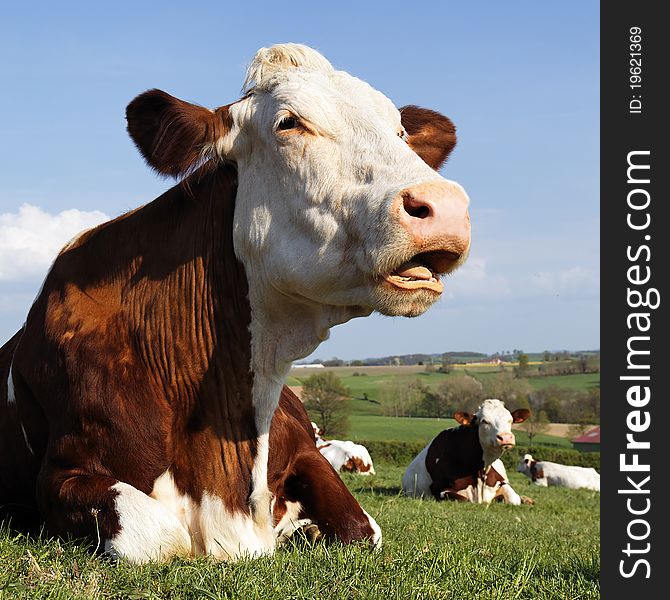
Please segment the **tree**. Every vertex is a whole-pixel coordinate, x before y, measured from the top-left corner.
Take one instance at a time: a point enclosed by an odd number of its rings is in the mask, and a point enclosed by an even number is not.
[[[517,378],[524,378],[528,376],[529,368],[529,359],[528,355],[524,353],[520,353],[518,356],[518,366],[516,370],[516,374]]]
[[[421,405],[423,415],[441,418],[448,416],[457,411],[475,412],[483,399],[483,386],[476,378],[466,375],[455,375],[443,382],[435,389],[425,391]]]
[[[347,435],[349,429],[350,401],[350,393],[348,389],[334,373],[328,372],[314,374],[302,382],[303,386],[302,395],[304,405],[310,416],[319,426],[325,435],[330,437]]]
[[[533,439],[538,435],[546,431],[549,427],[550,421],[545,411],[541,410],[538,412],[533,412],[529,418],[524,421],[521,427],[527,434],[529,442],[529,447],[533,448]]]
[[[382,407],[382,412],[386,415],[398,417],[406,417],[413,416],[416,412],[423,397],[426,392],[426,388],[418,379],[414,381],[406,381],[391,379],[383,384],[380,388],[379,393],[379,400]]]
[[[447,352],[442,355],[441,366],[439,369],[440,372],[447,374],[452,371],[453,359]]]
[[[526,379],[516,379],[512,373],[506,372],[488,376],[484,381],[484,397],[498,399],[504,402],[509,409],[526,408],[529,406],[529,398],[533,389]]]

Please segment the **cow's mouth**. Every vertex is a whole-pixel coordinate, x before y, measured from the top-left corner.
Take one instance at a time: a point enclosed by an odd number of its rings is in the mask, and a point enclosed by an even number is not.
[[[439,274],[449,272],[460,258],[458,254],[446,251],[421,253],[396,268],[385,278],[389,283],[399,288],[409,290],[424,289],[433,291],[438,294],[442,293],[444,286],[440,279]]]

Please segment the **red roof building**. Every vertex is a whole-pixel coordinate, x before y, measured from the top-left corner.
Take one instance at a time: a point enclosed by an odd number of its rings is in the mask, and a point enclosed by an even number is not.
[[[600,451],[600,426],[598,426],[571,440],[571,441],[575,449],[580,451],[587,452]]]

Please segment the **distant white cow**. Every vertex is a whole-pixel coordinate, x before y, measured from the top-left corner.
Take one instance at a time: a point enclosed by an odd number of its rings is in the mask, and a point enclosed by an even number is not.
[[[600,474],[593,468],[565,465],[547,461],[535,461],[531,454],[526,454],[519,464],[517,470],[532,479],[534,484],[545,487],[550,486],[561,486],[573,489],[584,488],[600,492]]]
[[[356,472],[362,475],[374,475],[375,471],[372,460],[368,451],[363,445],[355,443],[351,441],[333,440],[326,440],[320,437],[322,431],[314,421],[312,423],[317,447],[321,453],[333,467],[338,472],[343,471]]]

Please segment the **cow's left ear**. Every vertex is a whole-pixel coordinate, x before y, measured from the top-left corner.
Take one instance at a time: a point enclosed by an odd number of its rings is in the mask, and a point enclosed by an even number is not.
[[[530,417],[531,413],[530,409],[517,409],[511,413],[513,418],[513,423],[519,423],[523,422]]]
[[[130,136],[149,165],[159,173],[176,177],[186,175],[207,160],[214,157],[216,146],[231,129],[231,119],[227,106],[214,110],[186,102],[172,96],[161,90],[154,89],[141,94],[132,101],[126,109],[127,129]]]
[[[467,425],[471,424],[474,419],[474,415],[470,413],[464,412],[454,412],[453,417],[459,424],[463,425]]]
[[[455,146],[457,140],[455,127],[451,120],[435,111],[411,105],[400,108],[401,120],[402,124],[408,135],[407,141],[410,146],[432,169],[439,170]]]

